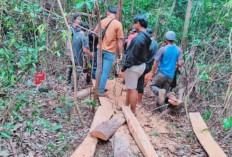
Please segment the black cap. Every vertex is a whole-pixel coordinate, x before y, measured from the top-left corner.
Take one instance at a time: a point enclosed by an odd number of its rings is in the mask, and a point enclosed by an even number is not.
[[[108,9],[109,12],[115,14],[117,14],[117,8],[112,6],[109,6]]]

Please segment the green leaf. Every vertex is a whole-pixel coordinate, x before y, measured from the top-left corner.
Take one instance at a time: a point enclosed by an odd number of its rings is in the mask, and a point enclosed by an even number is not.
[[[202,133],[209,131],[209,129],[207,128],[204,129],[199,132]]]
[[[1,132],[1,137],[4,138],[8,138],[9,140],[10,137],[7,133],[3,132]]]
[[[86,3],[86,4],[90,12],[92,12],[92,7],[91,3],[87,2]]]
[[[158,135],[158,133],[155,133],[151,134],[151,136],[157,137]]]
[[[84,2],[82,2],[78,3],[75,7],[77,9],[81,8],[84,4]]]
[[[225,130],[229,130],[232,126],[230,122],[227,118],[224,118],[223,121],[224,126],[223,124],[223,126]]]
[[[94,107],[97,107],[98,106],[97,103],[92,100],[88,99],[84,100],[86,101],[86,103]]]
[[[63,126],[60,124],[57,125],[51,128],[51,131],[56,131],[62,128]]]

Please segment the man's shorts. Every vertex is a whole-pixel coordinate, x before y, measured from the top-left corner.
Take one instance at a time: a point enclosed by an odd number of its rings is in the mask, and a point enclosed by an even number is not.
[[[140,65],[135,65],[129,68],[125,71],[125,84],[127,89],[137,89],[138,80],[141,75],[143,74],[146,67],[146,64],[144,63]]]

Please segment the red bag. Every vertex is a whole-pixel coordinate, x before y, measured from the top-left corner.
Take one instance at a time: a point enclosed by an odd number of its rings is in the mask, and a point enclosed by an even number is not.
[[[43,72],[39,72],[35,74],[34,79],[34,83],[37,85],[41,84],[44,79],[45,81],[45,73]]]

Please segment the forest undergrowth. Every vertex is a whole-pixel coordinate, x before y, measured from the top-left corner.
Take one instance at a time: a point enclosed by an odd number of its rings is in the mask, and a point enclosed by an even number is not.
[[[0,107],[0,156],[12,155],[17,152],[19,156],[69,156],[70,154],[83,139],[87,133],[93,117],[94,113],[89,109],[89,105],[84,101],[78,101],[85,121],[86,128],[82,129],[73,105],[73,100],[72,93],[69,86],[65,83],[65,72],[66,68],[65,49],[66,33],[59,9],[55,0],[42,0],[38,1],[26,0],[14,0],[10,1],[0,0]],[[192,4],[191,18],[189,24],[186,49],[184,53],[184,65],[181,71],[178,82],[178,86],[175,91],[184,88],[183,97],[186,107],[182,107],[178,113],[164,119],[172,121],[180,115],[185,119],[183,123],[188,121],[186,113],[193,111],[200,112],[210,131],[223,150],[230,156],[232,152],[232,51],[232,21],[231,17],[232,0],[226,0],[218,1],[210,0],[194,0]],[[154,36],[160,46],[163,41],[163,35],[168,30],[174,30],[178,36],[177,44],[181,45],[183,31],[188,0],[169,0],[165,1],[141,0],[136,1],[124,0],[122,8],[122,19],[125,35],[132,23],[132,17],[137,13],[143,13],[147,15],[149,19],[149,25],[154,31]],[[76,12],[96,14],[94,10],[94,0],[77,0],[73,1],[65,0],[62,4],[68,16]],[[47,75],[44,83],[39,87],[34,84],[34,75],[38,72],[43,72]],[[100,0],[100,10],[103,15],[108,5],[117,5],[118,1],[114,1]],[[96,17],[92,15],[91,20],[92,25],[96,24]],[[88,17],[83,15],[83,20],[88,22]]]

